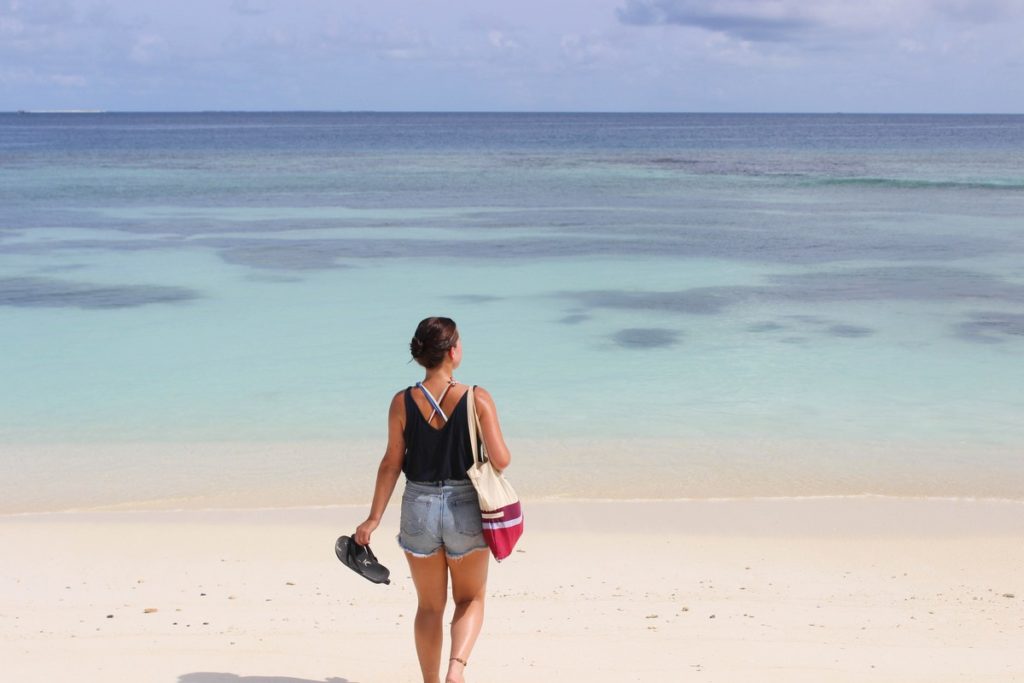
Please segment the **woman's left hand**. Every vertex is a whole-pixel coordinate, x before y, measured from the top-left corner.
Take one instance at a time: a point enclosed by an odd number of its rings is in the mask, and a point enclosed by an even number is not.
[[[369,544],[372,532],[379,526],[379,521],[369,518],[358,526],[353,537],[357,543],[364,546]]]

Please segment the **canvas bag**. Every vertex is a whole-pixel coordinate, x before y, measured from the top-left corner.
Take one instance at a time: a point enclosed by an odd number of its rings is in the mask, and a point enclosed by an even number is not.
[[[467,396],[468,426],[474,461],[467,474],[478,494],[484,539],[496,560],[501,561],[510,555],[523,532],[523,518],[520,501],[512,486],[490,462],[483,443],[479,417],[476,410],[473,387],[469,387]]]

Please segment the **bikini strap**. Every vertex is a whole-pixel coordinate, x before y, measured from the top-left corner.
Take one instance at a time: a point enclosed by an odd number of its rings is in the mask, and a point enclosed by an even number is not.
[[[422,382],[417,382],[416,386],[420,389],[432,407],[432,411],[430,415],[427,419],[428,424],[433,418],[435,413],[440,415],[445,423],[449,419],[442,409],[440,404],[444,399],[450,388],[456,383],[452,380],[445,388],[439,398],[435,399],[431,393]]]

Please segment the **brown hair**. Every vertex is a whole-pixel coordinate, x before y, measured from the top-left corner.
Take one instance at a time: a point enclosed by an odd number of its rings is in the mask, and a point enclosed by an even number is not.
[[[455,322],[451,319],[446,317],[429,317],[420,322],[410,343],[410,351],[412,356],[419,364],[428,369],[436,367],[440,365],[449,349],[454,348],[458,341],[459,337]]]

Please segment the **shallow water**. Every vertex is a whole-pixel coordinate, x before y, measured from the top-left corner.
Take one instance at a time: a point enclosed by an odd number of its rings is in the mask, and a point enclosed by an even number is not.
[[[101,115],[0,115],[0,434],[0,469],[24,486],[47,486],[43,470],[26,463],[26,448],[42,444],[89,445],[58,452],[90,491],[90,504],[122,501],[89,475],[142,477],[107,444],[229,442],[276,444],[317,440],[351,444],[381,439],[390,394],[419,377],[407,360],[407,342],[419,318],[440,313],[458,320],[467,352],[459,379],[485,385],[496,395],[509,439],[525,444],[572,442],[593,474],[566,478],[544,495],[643,497],[887,493],[1024,497],[1024,226],[1024,116],[935,116],[346,114],[109,114]],[[284,498],[297,504],[326,472],[372,472],[377,454],[312,449]],[[220,469],[215,453],[204,478],[252,467],[251,480],[272,491],[284,472],[269,454],[237,462],[225,452]],[[663,481],[652,484],[628,444],[636,438],[659,439]],[[186,497],[203,488],[187,476],[168,477],[147,499]],[[151,459],[150,473],[171,472],[178,462],[173,448]],[[886,455],[856,461],[863,443]],[[712,470],[713,488],[694,484]],[[527,457],[534,469],[559,469]]]

